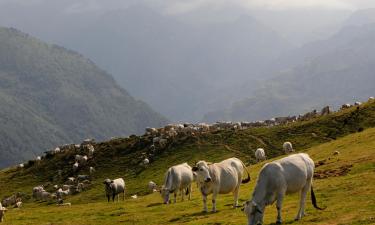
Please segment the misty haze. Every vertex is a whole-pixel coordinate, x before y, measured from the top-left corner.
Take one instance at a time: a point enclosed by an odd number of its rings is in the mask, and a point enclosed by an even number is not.
[[[370,0],[155,0],[0,0],[0,221],[9,224],[268,224],[275,222],[299,224],[375,224],[374,213],[375,113],[375,66],[375,2]],[[309,193],[313,178],[316,197]],[[299,178],[297,169],[307,171]],[[265,207],[275,202],[277,207]],[[284,165],[294,167],[290,172]],[[278,165],[280,172],[271,166]]]

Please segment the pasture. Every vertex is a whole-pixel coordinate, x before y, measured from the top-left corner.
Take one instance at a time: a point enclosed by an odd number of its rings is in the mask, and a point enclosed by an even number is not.
[[[371,128],[359,133],[352,134],[339,139],[309,148],[305,150],[313,159],[316,163],[320,164],[316,169],[316,173],[319,178],[314,179],[314,189],[317,196],[318,205],[328,207],[323,211],[318,211],[313,208],[308,196],[306,211],[308,215],[298,222],[293,221],[294,217],[297,212],[298,194],[285,197],[283,209],[284,224],[375,224],[375,129]],[[11,209],[7,211],[4,224],[97,224],[187,224],[195,225],[204,224],[246,224],[246,217],[239,208],[233,210],[232,205],[233,195],[220,195],[217,200],[218,213],[202,213],[202,203],[201,196],[194,184],[193,189],[193,201],[179,201],[175,204],[167,205],[161,204],[161,199],[158,192],[132,199],[128,194],[125,202],[107,203],[104,196],[103,185],[97,179],[92,189],[82,194],[70,197],[65,201],[73,203],[71,207],[58,207],[53,203],[37,203],[30,201],[25,203],[21,209]],[[240,194],[240,204],[250,198],[259,170],[265,162],[248,166],[252,179],[249,184],[241,185]],[[138,186],[146,188],[147,182],[155,176],[149,169],[138,174]],[[265,213],[265,224],[273,224],[276,220],[276,211],[275,206],[268,206]],[[171,158],[155,162],[155,171],[165,169],[176,159]],[[29,192],[33,184],[29,184],[16,179],[12,186],[19,184],[24,186],[17,188]],[[212,159],[230,156],[230,151],[223,155],[221,151],[216,152],[206,151],[208,158],[210,153],[214,154]],[[1,171],[0,177],[8,176],[6,171]],[[336,150],[341,153],[337,157],[332,154]],[[211,207],[211,198],[208,197],[208,207]],[[1,190],[5,190],[5,184],[1,183]]]

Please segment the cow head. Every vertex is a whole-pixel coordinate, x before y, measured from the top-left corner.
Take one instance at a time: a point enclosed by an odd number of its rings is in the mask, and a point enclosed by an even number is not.
[[[163,185],[159,191],[161,196],[163,200],[164,205],[165,204],[169,204],[170,200],[169,199],[170,193],[172,193],[174,192],[170,190]]]
[[[191,170],[197,174],[197,181],[200,182],[211,182],[212,180],[212,178],[209,171],[208,163],[204,161],[199,161]]]
[[[263,224],[263,215],[264,208],[253,201],[246,201],[245,205],[244,203],[244,207],[242,210],[246,215],[248,219],[248,224],[251,225],[256,225]]]

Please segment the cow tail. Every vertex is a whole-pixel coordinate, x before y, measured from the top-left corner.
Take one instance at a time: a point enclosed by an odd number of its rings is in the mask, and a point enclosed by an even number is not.
[[[311,184],[311,197],[312,203],[314,207],[315,208],[319,210],[323,210],[326,208],[319,208],[321,207],[317,206],[317,203],[314,191],[313,192],[313,187]]]
[[[242,162],[240,159],[241,163],[246,171],[248,176],[247,177],[246,179],[242,180],[241,184],[242,183],[243,184],[247,183],[251,180],[249,172],[243,162]]]

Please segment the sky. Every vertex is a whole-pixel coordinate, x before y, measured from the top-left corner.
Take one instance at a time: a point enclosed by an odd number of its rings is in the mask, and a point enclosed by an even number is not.
[[[354,10],[366,8],[375,8],[375,0],[108,0],[102,1],[104,0],[0,0],[0,6],[6,4],[33,5],[47,3],[51,4],[52,1],[55,1],[60,3],[66,2],[66,8],[64,10],[69,13],[77,13],[91,11],[107,11],[117,9],[126,8],[130,5],[141,1],[152,7],[158,8],[168,14],[181,14],[190,12],[204,8],[216,9],[220,10],[228,6],[237,6],[246,9],[256,9],[275,10],[316,8],[319,9],[331,9]]]

